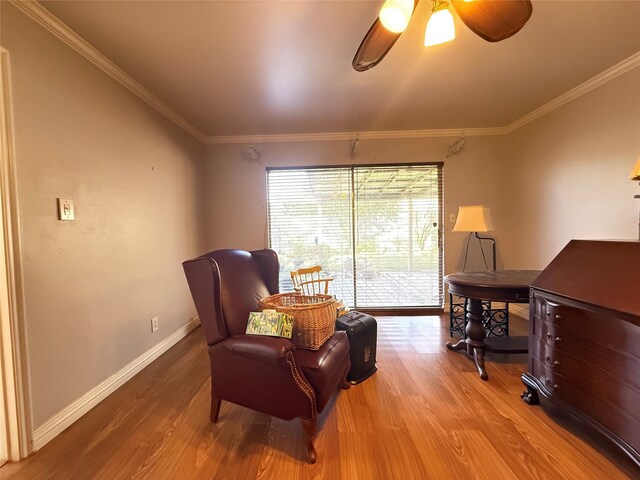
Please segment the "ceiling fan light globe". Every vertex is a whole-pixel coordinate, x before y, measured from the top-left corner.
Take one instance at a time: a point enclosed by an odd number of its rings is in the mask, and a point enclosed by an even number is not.
[[[637,162],[631,173],[630,178],[632,180],[636,181],[640,180],[640,157],[639,157]]]
[[[431,46],[436,45],[450,41],[455,38],[455,28],[453,16],[448,9],[441,9],[432,14],[427,24],[424,45],[427,46]]]
[[[380,11],[379,16],[380,21],[385,28],[390,31],[396,33],[402,33],[407,27],[412,15],[414,4],[414,0],[387,0]]]

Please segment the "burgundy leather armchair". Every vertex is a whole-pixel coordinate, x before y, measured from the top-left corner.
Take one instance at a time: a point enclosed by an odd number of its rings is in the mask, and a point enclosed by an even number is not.
[[[213,423],[217,421],[222,399],[286,420],[300,417],[304,431],[307,461],[314,463],[317,455],[313,443],[318,415],[324,408],[339,385],[343,388],[349,388],[346,376],[350,367],[349,344],[345,332],[338,331],[317,351],[297,349],[289,339],[244,334],[250,311],[258,311],[260,299],[278,292],[279,261],[275,252],[267,249],[255,251],[227,250],[214,251],[184,262],[183,266],[208,347],[212,381],[210,418]]]

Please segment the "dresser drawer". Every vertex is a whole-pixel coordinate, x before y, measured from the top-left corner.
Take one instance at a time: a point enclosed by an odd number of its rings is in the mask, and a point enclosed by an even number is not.
[[[640,329],[632,323],[612,315],[607,316],[590,310],[562,304],[559,299],[547,298],[542,292],[533,291],[530,318],[530,338],[533,342],[535,337],[558,350],[579,358],[620,378],[631,385],[640,389]]]
[[[529,351],[533,358],[537,359],[546,369],[554,369],[553,371],[556,372],[555,367],[559,366],[558,353],[554,346],[547,343],[536,337],[533,337],[534,341],[529,343]]]
[[[536,337],[552,345],[563,340],[560,336],[560,326],[552,322],[545,321],[546,319],[535,314],[531,320],[530,331],[530,337]]]
[[[573,375],[565,377],[556,372],[555,377],[557,386],[552,392],[554,396],[575,408],[609,430],[615,432],[620,438],[624,438],[633,448],[640,452],[640,395],[637,391],[626,386],[614,383],[609,379],[594,380],[598,377],[592,372],[591,376],[583,375]],[[596,384],[607,385],[603,390],[593,386]]]
[[[561,387],[563,378],[557,374],[554,369],[549,367],[540,359],[532,356],[530,359],[530,373],[535,376],[550,393],[555,394]]]
[[[557,389],[556,395],[560,398],[573,401],[574,397],[571,385],[578,385],[580,389],[588,393],[588,398],[583,400],[586,405],[597,405],[610,413],[625,414],[640,421],[640,389],[623,380],[614,374],[589,362],[553,348],[548,347],[541,350],[547,355],[539,360],[548,368],[552,369],[558,377],[563,379],[564,384],[569,383],[568,388]],[[596,410],[591,414],[596,415]]]
[[[574,331],[563,324],[546,322],[535,314],[532,320],[531,333],[529,343],[529,350],[539,359],[544,362],[549,356],[551,364],[558,359],[557,354],[567,354],[575,358],[580,358],[582,363],[592,368],[603,370],[640,390],[640,358],[633,353],[634,345],[638,345],[640,350],[640,332],[637,328],[631,329],[625,336],[619,337],[618,342],[614,345],[598,343],[596,338],[585,339],[575,336]],[[600,337],[606,337],[605,333]]]
[[[601,370],[607,374],[640,391],[640,358],[631,354],[628,350],[611,348],[607,346],[575,337],[569,332],[558,329],[555,339],[561,338],[553,344],[553,349],[556,353],[555,356],[562,355],[568,355],[570,359],[581,359],[581,364],[593,369]],[[621,337],[619,344],[629,343],[630,337]],[[636,338],[634,343],[640,346],[640,338]],[[563,364],[563,371],[567,370]]]
[[[530,351],[530,371],[542,384],[551,395],[571,405],[611,431],[623,433],[631,445],[640,450],[640,391],[605,372],[594,368],[587,364],[566,354],[559,352],[544,344],[540,344],[536,351]],[[541,359],[538,355],[545,355]]]
[[[640,341],[638,337],[638,327],[629,322],[611,315],[604,315],[588,309],[562,304],[558,301],[546,297],[539,293],[534,293],[532,304],[530,308],[530,320],[535,320],[532,332],[541,338],[547,338],[548,334],[557,336],[559,328],[565,332],[570,332],[572,336],[604,346],[613,350],[621,350],[620,341],[624,342],[623,347],[631,346],[633,348],[622,348],[630,354],[640,359],[640,349],[634,341]],[[544,334],[537,332],[546,328]]]

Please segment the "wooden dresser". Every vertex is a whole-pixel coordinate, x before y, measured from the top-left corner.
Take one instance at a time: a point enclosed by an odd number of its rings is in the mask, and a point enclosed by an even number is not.
[[[531,285],[528,372],[521,377],[527,389],[522,395],[523,400],[530,405],[539,403],[539,393],[593,426],[617,445],[640,467],[640,241],[591,241],[573,240],[566,246]]]

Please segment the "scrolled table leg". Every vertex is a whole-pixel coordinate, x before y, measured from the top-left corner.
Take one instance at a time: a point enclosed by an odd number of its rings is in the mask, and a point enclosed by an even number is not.
[[[466,341],[463,339],[461,340],[460,340],[456,343],[455,344],[451,342],[446,342],[446,347],[450,350],[456,351],[458,350],[467,349],[467,345]]]
[[[474,361],[478,372],[482,380],[488,380],[488,375],[486,372],[484,362],[484,349],[480,347],[473,347]]]

